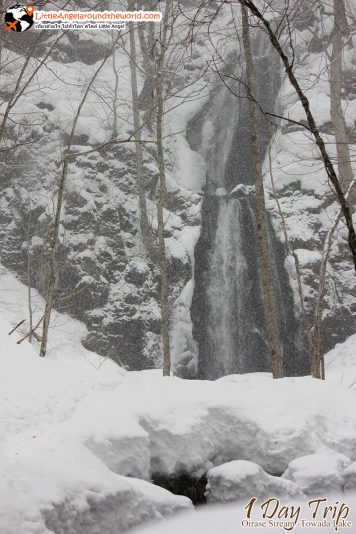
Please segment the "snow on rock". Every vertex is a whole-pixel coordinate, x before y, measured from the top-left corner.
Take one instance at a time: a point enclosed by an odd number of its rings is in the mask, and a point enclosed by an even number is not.
[[[182,292],[175,302],[173,310],[173,326],[171,335],[172,355],[174,373],[184,378],[188,378],[196,376],[198,365],[198,348],[197,343],[193,338],[191,317],[190,316],[190,309],[194,288],[194,280],[189,280]]]
[[[96,152],[79,156],[70,163],[60,229],[64,247],[60,247],[59,260],[66,267],[59,277],[59,292],[69,313],[87,325],[85,346],[131,369],[159,367],[162,360],[162,349],[159,334],[159,278],[156,264],[144,253],[139,225],[139,203],[137,195],[134,145],[122,144],[117,146],[107,145],[105,153]],[[31,85],[20,97],[9,115],[9,127],[4,129],[4,146],[13,146],[13,135],[27,147],[13,158],[26,160],[26,165],[17,165],[2,183],[0,231],[2,244],[1,261],[26,281],[27,257],[31,264],[31,284],[44,294],[44,257],[47,257],[49,233],[53,214],[52,192],[57,180],[57,169],[73,123],[73,117],[83,97],[83,90],[112,46],[111,37],[88,32],[92,35],[60,38],[51,53],[51,69],[40,68],[32,82],[30,74],[39,62],[33,57],[21,77]],[[202,100],[188,98],[184,104],[180,93],[171,111],[165,134],[172,141],[164,147],[167,160],[167,208],[165,212],[165,234],[169,253],[170,293],[172,305],[192,275],[187,252],[184,247],[187,233],[199,231],[200,191],[205,182],[205,174],[198,155],[189,150],[185,137],[186,123]],[[130,121],[119,118],[133,116],[130,104],[130,71],[127,56],[116,49],[98,74],[81,110],[75,130],[72,148],[78,155],[113,137],[113,114],[107,111],[105,102],[113,101],[115,76],[111,59],[115,60],[118,76],[120,100],[117,104],[117,127],[120,138],[129,135]],[[145,184],[148,193],[147,206],[152,228],[156,227],[157,166],[152,151],[147,149],[144,154]],[[6,85],[1,82],[0,107],[5,110],[8,97],[3,96],[16,86],[16,74],[22,70],[22,55],[5,47],[1,50],[7,58]],[[181,73],[178,78],[185,79],[190,66],[180,59],[178,63]],[[20,123],[13,120],[12,115],[22,114],[25,108],[27,117]],[[146,84],[139,68],[138,83],[140,92]],[[39,53],[41,58],[51,43],[47,40]],[[28,228],[27,238],[23,235],[22,219]],[[97,90],[102,95],[99,103],[96,94]],[[4,150],[1,161],[6,168]]]
[[[356,490],[356,462],[353,462],[344,470],[342,474],[343,482],[343,488],[344,492],[351,492],[349,491],[355,492]]]
[[[334,493],[342,491],[343,483],[342,471],[352,462],[345,455],[332,452],[324,452],[326,453],[314,454],[305,456],[295,459],[290,463],[286,472],[282,475],[284,479],[290,480],[296,483],[303,491],[306,495],[315,496],[319,496],[325,493]]]
[[[55,439],[51,442],[39,438],[29,444],[27,454],[21,451],[14,454],[14,459],[7,458],[7,465],[0,489],[1,501],[0,507],[2,534],[32,533],[81,534],[97,534],[100,529],[107,534],[116,534],[143,522],[160,519],[165,515],[192,507],[190,501],[183,497],[176,497],[164,490],[146,482],[146,487],[136,483],[135,479],[130,479],[114,474],[82,446],[75,447],[72,443],[64,443]]]
[[[290,245],[298,256],[307,314],[312,322],[319,289],[320,260],[327,233],[330,229],[339,207],[332,192],[313,137],[303,126],[282,121],[280,129],[273,137],[270,148],[265,157],[264,166],[265,188],[272,193],[265,202],[272,216],[273,225],[282,242],[284,240],[280,214],[276,201],[277,197],[282,211]],[[292,25],[295,56],[293,60],[295,75],[309,100],[310,108],[332,161],[336,160],[334,131],[330,114],[330,85],[328,75],[320,77],[320,72],[328,72],[330,60],[328,53],[329,42],[325,37],[326,30],[331,37],[334,24],[332,11],[326,10],[321,14],[302,9],[297,13]],[[336,343],[345,341],[349,334],[355,332],[355,278],[345,235],[345,222],[341,221],[332,240],[327,268],[322,326],[323,345],[327,351],[332,349]],[[345,54],[342,67],[344,82],[341,105],[344,112],[347,129],[352,131],[354,124],[356,99],[353,78],[355,49],[351,46]],[[277,100],[277,112],[286,118],[305,123],[306,115],[300,102],[285,73],[283,73],[281,87]],[[296,268],[290,264],[289,269],[293,283]],[[350,152],[354,150],[350,135]]]
[[[179,514],[180,516],[169,521],[165,521],[151,526],[145,526],[133,530],[132,534],[211,534],[216,534],[222,530],[226,534],[236,534],[239,530],[243,516],[243,512],[235,504],[231,505],[219,505],[199,507],[194,513]]]
[[[214,468],[208,472],[208,482],[206,495],[208,502],[218,502],[242,500],[248,501],[252,495],[259,499],[265,499],[273,497],[281,497],[285,499],[301,498],[305,495],[295,483],[285,479],[269,475],[258,465],[252,462],[238,460],[229,462]]]
[[[337,344],[334,349],[330,351],[325,355],[326,365],[327,369],[331,370],[333,369],[349,367],[353,366],[356,367],[356,333],[348,338],[345,342],[341,344]]]

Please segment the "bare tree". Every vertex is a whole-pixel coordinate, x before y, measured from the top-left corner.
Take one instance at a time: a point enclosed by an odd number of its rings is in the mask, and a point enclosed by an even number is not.
[[[306,308],[299,259],[292,246],[289,239],[286,221],[281,204],[278,198],[274,180],[272,168],[271,143],[268,150],[269,170],[273,197],[276,202],[278,212],[280,219],[283,232],[284,244],[287,253],[294,262],[298,294],[304,330],[310,362],[310,367],[311,375],[316,378],[320,378],[320,374],[318,371],[318,359],[313,342],[312,325],[309,319]]]
[[[342,210],[340,209],[336,215],[330,228],[326,236],[322,253],[322,257],[319,270],[319,283],[317,300],[315,310],[315,315],[314,324],[312,330],[312,338],[314,349],[317,373],[319,378],[325,379],[325,365],[322,340],[322,317],[324,309],[324,302],[326,279],[326,271],[329,258],[332,240],[342,217]],[[345,193],[345,197],[348,198],[356,181],[352,181]]]
[[[144,23],[140,23],[137,27],[141,52],[145,71],[145,82],[139,98],[140,107],[146,111],[144,120],[148,128],[152,132],[153,130],[153,111],[155,107],[155,70],[154,57],[156,33],[154,24],[148,22],[146,27]],[[139,4],[140,8],[152,11],[156,9],[157,5],[157,0],[143,0],[137,4]]]
[[[356,235],[352,218],[352,211],[348,201],[345,197],[345,195],[339,179],[337,175],[324,141],[321,136],[312,112],[309,101],[306,95],[296,77],[294,70],[294,62],[288,58],[278,37],[278,34],[274,32],[270,23],[257,6],[252,0],[240,0],[241,4],[247,7],[250,11],[261,23],[268,35],[272,44],[278,53],[284,65],[289,80],[297,94],[306,114],[307,121],[309,129],[314,138],[322,159],[327,175],[331,182],[341,207],[348,231],[348,244],[352,255],[354,266],[356,272]]]
[[[70,152],[72,145],[77,124],[83,107],[95,80],[104,66],[107,60],[110,56],[117,42],[117,38],[95,72],[88,84],[75,114],[68,142],[63,156],[62,167],[57,195],[57,199],[53,224],[49,259],[48,266],[48,280],[45,309],[43,319],[42,337],[40,349],[40,356],[44,357],[47,351],[48,335],[51,314],[55,299],[55,294],[58,282],[58,269],[57,262],[60,243],[59,239],[62,207],[66,181],[70,159]]]
[[[171,0],[166,0],[166,2],[159,45],[159,50],[157,51],[155,84],[157,105],[156,116],[157,163],[158,163],[160,187],[159,198],[157,206],[158,236],[158,250],[161,281],[160,296],[162,327],[163,357],[163,376],[170,376],[171,362],[169,326],[169,304],[168,300],[169,292],[169,288],[167,262],[165,247],[164,230],[164,211],[166,192],[166,181],[164,157],[163,144],[163,125],[164,105],[163,94],[164,72],[164,63],[167,43],[167,39],[169,16],[171,8]]]
[[[115,52],[115,48],[114,48],[112,56],[112,62],[114,78],[115,82],[114,84],[113,105],[113,121],[112,138],[116,138],[118,134],[118,114],[117,110],[118,100],[119,76],[119,75],[116,63]],[[112,35],[112,39],[114,42],[114,35]]]
[[[346,19],[344,0],[334,0],[334,26],[332,36],[332,49],[330,59],[330,72],[329,76],[330,90],[330,111],[334,130],[336,146],[339,177],[344,193],[353,179],[353,173],[350,158],[349,143],[344,114],[341,101],[342,89],[342,74],[343,38],[348,36],[349,32]]]
[[[272,372],[274,378],[280,378],[284,376],[283,365],[283,354],[278,325],[278,316],[276,300],[273,284],[272,268],[270,260],[270,256],[268,233],[268,222],[265,201],[263,179],[261,161],[261,152],[260,145],[256,98],[255,94],[253,64],[249,31],[249,22],[246,8],[242,4],[242,34],[246,65],[247,88],[249,95],[250,121],[253,167],[254,172],[257,203],[257,229],[263,290],[264,295],[267,337],[272,359]]]
[[[52,42],[43,58],[39,59],[35,58],[35,51],[41,39],[41,31],[30,50],[22,50],[26,58],[21,68],[13,90],[5,108],[3,115],[3,119],[0,128],[0,141],[2,140],[5,134],[6,126],[10,116],[11,112],[16,104],[30,86],[32,82],[36,77],[41,68],[45,65],[51,54],[66,32],[63,31],[57,36],[55,38]],[[30,68],[33,61],[37,61],[37,64],[31,72]]]
[[[130,39],[130,60],[131,86],[133,117],[134,125],[134,137],[136,141],[135,145],[136,165],[136,176],[140,210],[140,222],[142,238],[148,252],[152,254],[153,251],[150,227],[148,219],[146,198],[144,176],[144,164],[143,149],[141,141],[141,130],[138,93],[137,72],[137,60],[135,36],[135,27],[132,21],[130,25],[129,35]],[[133,8],[132,3],[130,8]]]
[[[337,157],[337,163],[340,182],[344,192],[346,200],[354,198],[354,180],[349,147],[349,141],[342,104],[342,61],[344,45],[344,38],[349,38],[349,30],[346,17],[344,0],[334,0],[334,24],[331,41],[331,55],[328,54],[330,64],[329,73],[330,95],[330,111],[334,131]],[[312,339],[317,376],[325,380],[325,367],[322,337],[322,324],[326,283],[326,274],[332,241],[342,216],[342,208],[336,215],[325,239],[322,254],[319,271],[318,293],[316,302],[312,332]]]
[[[33,329],[33,318],[32,295],[32,265],[31,256],[32,252],[31,235],[32,227],[31,229],[32,223],[32,219],[31,198],[30,201],[28,220],[28,224],[26,229],[27,245],[27,286],[28,302],[29,324],[29,330],[31,333]],[[29,336],[29,341],[31,344],[33,335],[32,333]]]
[[[165,228],[164,211],[166,203],[166,190],[165,151],[164,144],[167,138],[184,133],[181,131],[164,134],[164,119],[165,115],[185,102],[201,98],[201,88],[195,90],[194,83],[205,74],[206,70],[193,75],[182,84],[182,77],[175,73],[181,66],[182,58],[187,56],[186,36],[188,28],[186,24],[183,31],[173,43],[173,36],[177,35],[173,30],[177,16],[171,0],[166,4],[160,31],[154,31],[152,23],[140,23],[134,28],[130,22],[129,36],[130,48],[126,50],[124,41],[120,44],[130,59],[131,81],[131,89],[134,120],[134,129],[126,139],[111,139],[91,149],[71,154],[71,158],[95,152],[107,146],[124,143],[133,143],[139,145],[138,156],[138,165],[136,160],[136,171],[144,178],[144,148],[152,144],[155,148],[155,157],[158,169],[158,181],[152,188],[152,201],[155,202],[157,184],[158,199],[157,204],[157,234],[151,232],[153,259],[157,262],[160,273],[160,302],[162,321],[161,329],[164,359],[164,375],[170,374],[169,303],[169,280],[165,244]],[[144,76],[144,87],[139,95],[138,89],[138,72]],[[145,7],[156,8],[156,3],[151,0],[146,0]],[[139,37],[142,56],[140,58],[137,48],[137,34]],[[151,87],[150,94],[143,98],[141,93],[146,93],[147,86]],[[191,93],[185,90],[193,85]],[[175,83],[178,79],[180,83],[178,88]],[[157,237],[158,244],[152,241]],[[169,107],[171,99],[175,102]],[[149,65],[145,62],[149,56]],[[143,181],[141,190],[144,194]]]

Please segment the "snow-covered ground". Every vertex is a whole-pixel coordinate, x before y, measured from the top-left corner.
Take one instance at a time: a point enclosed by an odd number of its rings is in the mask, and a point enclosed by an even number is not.
[[[2,298],[0,304],[0,359],[1,363],[0,424],[1,457],[0,500],[1,534],[25,534],[54,532],[66,534],[70,532],[86,534],[97,532],[98,525],[107,533],[121,531],[145,521],[159,519],[168,514],[192,507],[188,498],[176,496],[144,480],[122,476],[128,474],[148,479],[149,458],[146,433],[131,417],[125,417],[125,406],[115,406],[115,400],[111,395],[125,380],[126,372],[110,360],[106,360],[84,349],[80,342],[87,330],[80,323],[54,312],[50,349],[46,359],[39,359],[35,350],[26,340],[18,346],[19,335],[7,335],[25,311],[26,289],[9,273],[2,268],[0,279]],[[116,459],[115,444],[120,447],[121,455]]]
[[[304,534],[312,532],[322,532],[327,534],[336,532],[333,520],[321,520],[325,508],[320,506],[315,519],[312,519],[314,508],[310,509],[307,503],[295,503],[295,516],[290,520],[291,509],[289,509],[287,518],[276,518],[282,509],[285,504],[283,500],[277,510],[274,518],[268,519],[275,508],[275,503],[268,511],[265,519],[259,507],[263,504],[260,500],[255,506],[251,519],[246,520],[246,511],[235,503],[228,505],[217,505],[201,508],[196,513],[186,513],[176,518],[152,526],[135,529],[133,534],[215,534],[221,532],[225,534],[234,534],[244,532],[262,532],[266,531],[275,534],[289,532],[296,534]],[[342,528],[340,518],[338,532],[352,532],[355,524],[355,499],[351,498],[345,503],[340,503],[336,506],[337,514],[341,511],[342,516],[348,512],[346,508],[341,509],[342,504],[350,508],[346,520],[352,524]],[[326,505],[335,506],[335,500],[329,500]],[[327,518],[332,518],[330,511]],[[301,510],[298,515],[298,506]]]
[[[79,341],[86,331],[81,324],[58,313],[54,313],[50,349],[47,357],[41,360],[27,340],[17,344],[21,334],[8,332],[26,315],[26,288],[3,268],[0,274],[1,303],[0,312],[0,427],[1,452],[0,502],[1,534],[44,534],[53,531],[57,533],[93,534],[100,531],[106,534],[121,532],[139,523],[157,519],[192,506],[188,499],[175,496],[149,482],[152,473],[179,474],[185,472],[198,477],[214,467],[233,460],[244,460],[256,463],[271,475],[282,475],[297,458],[315,454],[338,453],[346,457],[345,465],[356,460],[356,438],[355,391],[335,378],[338,368],[337,354],[351,368],[355,351],[355,339],[351,340],[328,355],[331,379],[324,383],[308,377],[273,381],[268,374],[235,375],[213,382],[163,378],[159,371],[126,372],[113,363],[85,350]],[[354,469],[349,466],[348,482],[352,481]],[[40,297],[34,296],[40,310]],[[293,473],[301,473],[295,464]]]

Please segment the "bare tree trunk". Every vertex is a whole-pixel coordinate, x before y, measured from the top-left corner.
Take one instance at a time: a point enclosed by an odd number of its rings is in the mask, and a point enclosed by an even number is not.
[[[353,194],[353,175],[350,158],[349,144],[344,115],[341,103],[342,73],[343,34],[347,34],[345,27],[346,18],[345,9],[343,0],[334,0],[334,26],[332,38],[332,50],[330,60],[330,72],[329,76],[330,92],[330,107],[331,117],[334,129],[337,157],[337,161],[340,183],[345,195],[346,200],[351,199]],[[340,210],[335,217],[334,221],[325,239],[319,273],[319,282],[318,295],[316,305],[313,332],[313,345],[316,356],[317,371],[322,379],[325,379],[325,367],[323,346],[322,339],[322,319],[324,307],[324,301],[326,281],[326,270],[333,236],[342,217],[342,210]]]
[[[334,0],[334,26],[332,40],[332,49],[330,61],[330,75],[329,79],[330,87],[330,108],[335,137],[337,154],[337,160],[340,182],[344,192],[346,191],[353,178],[352,168],[350,158],[349,144],[344,115],[341,103],[342,75],[342,63],[344,26],[346,17],[345,12],[344,0]],[[353,197],[353,192],[350,193],[350,202]]]
[[[41,31],[33,47],[29,52],[18,76],[17,82],[8,102],[3,115],[3,120],[0,129],[0,142],[5,135],[5,131],[8,119],[11,111],[25,91],[30,85],[32,81],[36,76],[41,67],[45,64],[53,49],[65,34],[65,32],[63,32],[54,40],[43,59],[40,60],[38,64],[29,77],[20,89],[21,82],[22,82],[33,57],[33,53],[42,34],[42,31]]]
[[[117,109],[118,95],[119,77],[116,64],[115,55],[115,49],[113,50],[112,59],[113,70],[115,82],[114,88],[113,107],[113,132],[112,134],[113,138],[116,138],[118,134],[118,118]],[[114,36],[113,39],[114,41]]]
[[[36,339],[40,341],[41,339],[36,333],[37,328],[39,327],[43,320],[43,315],[34,327],[33,327],[31,331],[27,332],[22,338],[17,341],[17,344],[20,344],[31,335],[33,335]]]
[[[143,148],[141,142],[141,128],[139,110],[138,88],[137,81],[136,63],[137,59],[135,37],[135,30],[134,23],[131,21],[129,30],[130,42],[130,60],[131,82],[132,103],[134,126],[134,137],[136,141],[135,146],[138,194],[139,198],[140,212],[140,223],[143,242],[149,253],[152,253],[152,244],[150,228],[148,218],[144,179],[144,167]]]
[[[68,158],[65,154],[63,162],[62,169],[57,197],[57,202],[55,212],[55,216],[53,224],[51,247],[48,269],[48,282],[45,309],[43,319],[42,339],[40,349],[40,356],[44,357],[47,350],[49,325],[52,311],[55,293],[58,283],[58,276],[57,259],[59,247],[59,232],[64,191],[68,167]],[[73,128],[68,149],[69,149],[72,142],[73,134]]]
[[[29,331],[32,332],[33,327],[33,321],[32,298],[32,284],[31,275],[32,271],[31,258],[31,231],[32,217],[31,204],[30,202],[29,217],[27,232],[27,285],[28,301],[29,323]],[[32,343],[32,337],[33,337],[32,333],[29,336],[29,342]]]
[[[43,357],[46,355],[48,340],[48,334],[51,315],[55,297],[55,293],[58,282],[58,273],[57,262],[59,246],[59,234],[61,219],[61,215],[65,186],[69,163],[71,146],[72,146],[75,131],[81,111],[94,82],[114,48],[118,38],[117,38],[91,79],[85,91],[74,118],[72,127],[66,151],[63,156],[62,170],[60,178],[52,232],[52,236],[51,245],[48,268],[48,280],[45,309],[43,317],[43,322],[42,337],[39,356]]]
[[[156,101],[157,105],[156,114],[157,163],[158,163],[160,186],[159,200],[157,206],[159,262],[161,283],[160,292],[160,299],[162,326],[163,358],[163,376],[169,376],[171,368],[170,340],[169,335],[169,304],[168,300],[169,292],[169,288],[167,262],[165,247],[164,230],[164,211],[166,192],[166,182],[164,158],[163,145],[163,116],[164,112],[163,95],[163,86],[164,76],[163,72],[169,12],[171,5],[171,0],[167,0],[162,25],[162,32],[160,46],[160,52],[156,62]]]
[[[155,25],[151,23],[140,23],[138,26],[138,33],[141,51],[144,60],[145,80],[144,86],[140,94],[139,103],[141,109],[145,110],[144,121],[151,132],[153,131],[153,111],[156,107],[155,80],[155,76],[154,53],[156,40],[155,37]],[[145,0],[142,4],[142,9],[153,11],[157,8],[157,3],[153,0]],[[147,28],[147,35],[145,35],[145,28]]]
[[[243,43],[245,55],[247,83],[248,90],[251,124],[251,138],[252,144],[253,166],[254,171],[257,202],[257,226],[262,279],[265,307],[266,325],[268,342],[272,358],[272,372],[274,378],[280,378],[284,376],[283,363],[283,356],[278,325],[276,298],[274,293],[272,269],[270,257],[268,234],[268,222],[265,204],[264,189],[261,162],[261,157],[257,111],[256,98],[254,84],[253,64],[250,41],[248,16],[246,8],[242,4],[242,29]]]
[[[283,63],[290,82],[294,88],[297,94],[306,114],[309,129],[313,136],[320,153],[326,172],[332,184],[341,207],[348,231],[348,244],[352,255],[354,266],[356,272],[356,234],[352,219],[352,211],[346,198],[327,150],[323,139],[321,136],[313,115],[311,111],[309,101],[295,76],[293,63],[290,62],[270,24],[252,0],[240,0],[241,4],[249,8],[251,12],[263,25],[269,37],[272,44],[278,53]]]
[[[322,325],[322,318],[324,307],[324,300],[326,280],[326,272],[332,239],[342,217],[342,210],[340,209],[335,217],[332,225],[325,239],[319,273],[319,283],[318,294],[315,313],[315,319],[313,333],[313,343],[315,347],[315,351],[318,356],[317,363],[319,372],[322,379],[325,379],[325,368],[321,329]],[[356,181],[352,181],[349,185],[344,197],[348,198],[351,194]]]
[[[309,356],[311,375],[315,378],[321,378],[318,368],[318,359],[313,342],[312,327],[308,318],[306,310],[302,282],[300,266],[298,257],[291,245],[289,240],[286,223],[282,208],[278,198],[275,186],[272,169],[271,146],[269,146],[269,168],[272,190],[274,198],[275,199],[282,226],[284,238],[284,242],[287,253],[293,259],[295,267],[298,294],[303,321],[304,331],[307,343],[307,349]]]

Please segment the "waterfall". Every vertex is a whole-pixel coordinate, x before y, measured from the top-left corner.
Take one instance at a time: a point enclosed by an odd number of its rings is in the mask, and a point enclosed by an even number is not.
[[[202,209],[202,232],[195,249],[195,285],[191,307],[191,318],[193,326],[193,336],[199,347],[198,364],[198,378],[213,379],[229,374],[271,370],[270,354],[266,337],[266,324],[256,226],[256,208],[249,127],[249,109],[244,86],[236,81],[232,92],[240,94],[243,98],[237,98],[227,87],[219,85],[212,93],[210,100],[200,114],[191,121],[188,128],[188,140],[192,149],[198,152],[206,162],[207,172],[207,182]],[[301,320],[295,307],[293,294],[284,264],[286,255],[283,245],[277,240],[271,224],[269,224],[271,257],[278,308],[280,331],[284,352],[286,374],[292,375],[307,374],[308,366]],[[259,31],[253,42],[256,86],[259,101],[265,110],[273,111],[280,84],[280,65],[266,35]],[[269,131],[264,117],[260,113],[259,120],[262,154],[266,152],[269,140]]]
[[[209,311],[207,339],[210,354],[220,356],[210,361],[207,370],[204,365],[200,365],[201,371],[210,376],[217,377],[235,372],[240,373],[260,367],[259,363],[263,361],[263,355],[266,351],[266,345],[261,334],[261,328],[255,312],[249,304],[252,286],[252,281],[249,275],[249,265],[245,254],[243,254],[244,242],[242,233],[244,228],[243,218],[246,214],[240,200],[221,198],[219,202],[217,228],[214,243],[209,262],[209,275],[207,287],[207,303]],[[262,342],[263,350],[258,354],[254,350],[253,359],[249,361],[251,345],[254,337]],[[250,222],[254,224],[254,215],[249,212]]]

